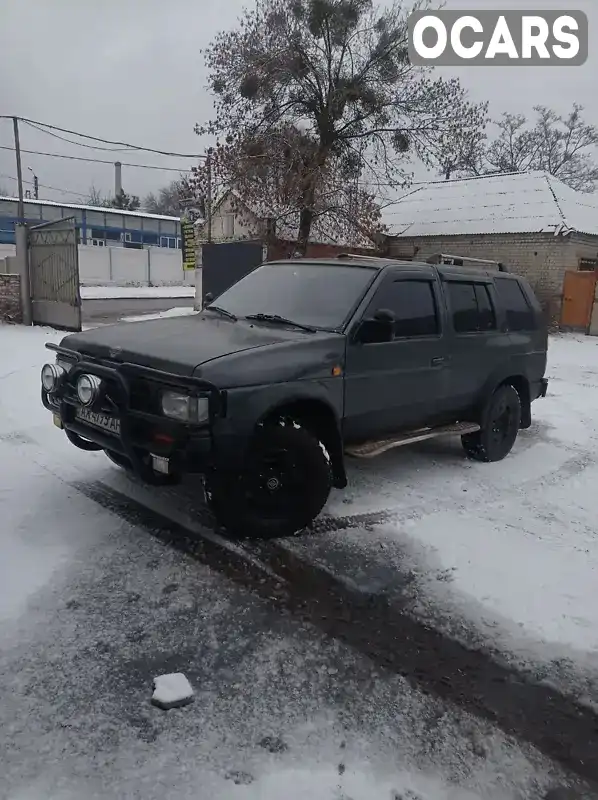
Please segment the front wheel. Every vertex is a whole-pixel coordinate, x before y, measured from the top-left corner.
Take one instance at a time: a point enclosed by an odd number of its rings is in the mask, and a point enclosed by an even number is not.
[[[229,474],[217,471],[206,477],[207,498],[217,521],[231,534],[242,537],[269,538],[288,536],[308,526],[323,508],[328,498],[332,483],[331,467],[320,442],[305,429],[289,426],[271,425],[259,429],[250,446],[242,473]]]
[[[482,427],[480,431],[462,436],[462,445],[468,457],[474,460],[486,462],[494,462],[502,460],[508,455],[515,443],[521,423],[521,402],[518,392],[510,385],[503,385],[496,390],[489,400],[482,419]]]

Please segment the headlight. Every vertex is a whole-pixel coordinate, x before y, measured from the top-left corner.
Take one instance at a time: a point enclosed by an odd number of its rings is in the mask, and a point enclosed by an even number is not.
[[[207,397],[194,397],[176,392],[170,391],[165,391],[162,395],[162,410],[165,416],[185,422],[199,423],[207,420],[209,416],[209,401]]]
[[[63,367],[57,364],[51,364],[49,363],[44,365],[41,371],[41,380],[43,388],[47,392],[51,392],[56,389],[60,379],[66,373]]]
[[[78,378],[76,387],[78,399],[83,406],[91,406],[98,398],[100,394],[102,383],[101,379],[95,375],[83,374]]]

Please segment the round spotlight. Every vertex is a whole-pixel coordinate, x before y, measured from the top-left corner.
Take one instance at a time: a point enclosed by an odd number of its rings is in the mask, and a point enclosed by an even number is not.
[[[89,406],[93,404],[98,398],[100,393],[102,382],[100,378],[94,375],[82,374],[78,379],[76,389],[77,387],[77,396],[82,405]]]
[[[47,392],[51,392],[55,390],[61,377],[65,374],[65,370],[60,365],[48,363],[43,366],[41,372],[41,380],[43,388]]]

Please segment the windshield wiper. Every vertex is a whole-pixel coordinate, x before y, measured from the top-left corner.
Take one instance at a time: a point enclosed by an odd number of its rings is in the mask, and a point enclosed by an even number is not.
[[[245,319],[251,320],[271,322],[289,325],[309,332],[315,332],[318,330],[312,326],[302,324],[279,315],[273,314],[258,313],[245,316]]]
[[[202,310],[214,311],[234,321],[238,320],[237,316],[231,312],[225,309],[218,306],[213,305],[209,305]]]

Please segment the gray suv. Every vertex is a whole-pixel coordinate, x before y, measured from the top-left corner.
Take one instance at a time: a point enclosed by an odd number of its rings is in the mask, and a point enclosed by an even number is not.
[[[112,461],[150,484],[175,483],[186,473],[197,473],[217,521],[232,534],[247,536],[286,536],[309,525],[325,505],[332,487],[346,487],[345,457],[370,458],[390,448],[438,436],[459,435],[468,458],[483,462],[502,460],[511,450],[520,429],[531,426],[531,401],[546,395],[547,334],[539,304],[526,280],[502,271],[348,256],[331,259],[287,260],[260,265],[195,315],[108,326],[66,336],[55,349],[57,360],[42,369],[42,401],[71,442],[83,450],[104,450]]]

